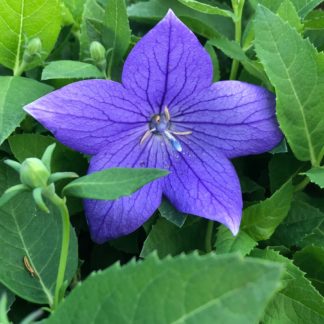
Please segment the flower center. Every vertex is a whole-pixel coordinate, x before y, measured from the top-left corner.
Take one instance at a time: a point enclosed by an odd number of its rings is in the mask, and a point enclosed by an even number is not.
[[[172,131],[170,128],[171,124],[170,122],[171,118],[170,113],[167,106],[166,106],[164,111],[163,113],[159,115],[157,114],[152,117],[149,126],[150,129],[146,132],[142,138],[140,143],[142,144],[150,135],[159,135],[164,137],[170,142],[172,146],[176,151],[180,152],[182,151],[182,147],[180,143],[173,135],[189,135],[193,132],[189,131],[185,132],[180,132]]]

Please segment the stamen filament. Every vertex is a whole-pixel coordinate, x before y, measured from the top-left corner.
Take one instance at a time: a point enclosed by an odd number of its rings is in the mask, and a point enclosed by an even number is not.
[[[170,142],[175,150],[179,152],[183,151],[182,150],[182,147],[180,143],[169,131],[165,131],[164,133],[167,138]]]

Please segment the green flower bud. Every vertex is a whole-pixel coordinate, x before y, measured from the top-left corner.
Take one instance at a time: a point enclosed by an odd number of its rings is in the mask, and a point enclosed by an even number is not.
[[[103,45],[99,42],[97,41],[93,41],[90,45],[90,53],[91,57],[95,64],[97,66],[102,70],[104,70],[106,66],[106,50]]]
[[[41,38],[36,37],[36,38],[31,39],[28,43],[26,48],[24,52],[23,59],[26,63],[28,63],[32,62],[35,58],[36,56],[40,56],[42,49],[42,43],[40,39]]]
[[[49,177],[50,177],[50,173],[49,171],[42,161],[36,158],[28,158],[21,164],[20,175],[20,179],[21,183],[27,185],[27,186],[32,188],[43,187],[47,186]]]

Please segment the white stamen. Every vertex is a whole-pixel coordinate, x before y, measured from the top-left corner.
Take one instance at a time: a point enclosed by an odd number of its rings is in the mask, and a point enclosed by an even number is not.
[[[140,144],[144,144],[143,143],[152,133],[153,132],[157,130],[154,128],[152,129],[151,129],[145,132],[145,133],[141,139]]]
[[[182,147],[180,143],[170,132],[166,130],[164,133],[172,145],[175,150],[179,152],[182,152]]]
[[[167,122],[170,121],[171,118],[169,110],[167,106],[165,106],[165,108],[164,112]]]
[[[186,135],[191,135],[192,133],[192,131],[182,131],[184,132],[171,131],[172,134],[181,136]]]

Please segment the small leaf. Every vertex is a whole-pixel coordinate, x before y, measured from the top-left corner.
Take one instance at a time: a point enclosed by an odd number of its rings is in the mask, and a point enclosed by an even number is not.
[[[31,193],[24,193],[12,199],[11,201],[0,208],[0,259],[1,263],[0,272],[0,282],[17,295],[31,302],[41,304],[52,304],[54,292],[61,248],[62,230],[61,217],[56,208],[47,202],[50,210],[49,214],[42,213],[35,205]],[[77,242],[74,230],[72,228],[66,275],[65,278],[69,282],[76,272],[78,256],[77,251]],[[0,193],[18,182],[18,175],[2,164],[0,166]],[[30,264],[36,274],[33,278],[30,273],[25,267],[23,260],[26,256]]]
[[[11,134],[24,118],[26,114],[23,110],[22,107],[49,92],[54,88],[31,79],[16,77],[7,77],[1,76],[0,79],[0,144]]]
[[[309,178],[311,182],[312,182],[318,185],[320,188],[324,189],[324,167],[316,167],[318,168],[313,168],[305,173]]]
[[[108,318],[110,323],[207,323],[216,322],[220,323],[243,324],[258,323],[268,302],[277,290],[279,286],[282,269],[280,265],[269,262],[253,259],[244,259],[236,255],[227,255],[217,256],[213,254],[204,256],[192,255],[166,259],[161,261],[155,257],[151,257],[139,263],[131,262],[122,267],[116,265],[101,272],[88,277],[80,286],[76,287],[66,299],[50,317],[44,323],[49,324],[74,322],[79,323],[106,323]]]
[[[60,30],[61,19],[59,2],[54,0],[40,0],[36,1],[28,0],[8,0],[4,1],[0,1],[0,53],[0,63],[11,69],[17,70],[21,63],[23,54],[26,36],[29,40],[35,37],[39,37],[42,43],[42,57],[43,61],[47,57],[54,46]],[[29,65],[28,69],[38,65],[40,60]]]
[[[180,2],[190,8],[203,13],[207,14],[216,15],[220,15],[226,17],[233,18],[231,19],[235,20],[235,17],[234,13],[228,10],[222,9],[218,7],[210,5],[193,0],[177,0]]]
[[[323,296],[324,294],[324,246],[308,246],[301,250],[302,251],[297,251],[294,255],[294,262],[300,269],[306,273],[306,277],[310,279],[313,284]]]
[[[99,71],[97,67],[91,64],[81,62],[77,61],[62,60],[58,61],[53,61],[48,64],[44,69],[42,73],[42,80],[57,79],[80,79],[99,78],[103,78],[103,72]]]
[[[220,80],[220,70],[219,61],[216,53],[212,45],[211,45],[208,40],[205,45],[205,48],[211,58],[213,66],[213,82],[216,82]]]
[[[257,242],[253,239],[245,232],[242,230],[235,236],[223,225],[219,227],[217,234],[217,238],[215,246],[216,250],[216,253],[221,254],[227,253],[238,252],[244,256],[250,253],[257,244]]]
[[[296,10],[295,7],[290,0],[284,0],[278,9],[277,13],[282,19],[286,21],[294,28],[299,32],[303,32],[303,26]]]
[[[122,196],[126,196],[131,194],[146,184],[168,174],[168,171],[158,169],[112,168],[89,174],[83,177],[77,179],[71,182],[64,188],[63,193],[67,195],[83,198],[107,200],[113,200]]]
[[[204,250],[204,239],[207,227],[206,222],[196,217],[192,218],[188,218],[184,226],[180,228],[160,217],[152,227],[152,228],[144,243],[140,256],[144,258],[146,257],[154,251],[156,251],[159,257],[162,258],[168,255],[176,255],[182,252],[189,252],[195,250]]]
[[[265,240],[269,238],[273,233],[277,227],[283,220],[287,215],[290,208],[293,192],[293,187],[290,180],[278,190],[269,198],[256,204],[249,207],[244,210],[241,228],[243,230],[248,234],[256,241]]]
[[[188,216],[188,214],[182,213],[177,210],[167,199],[163,199],[161,204],[159,208],[160,215],[164,218],[178,227],[182,227],[184,224]]]

